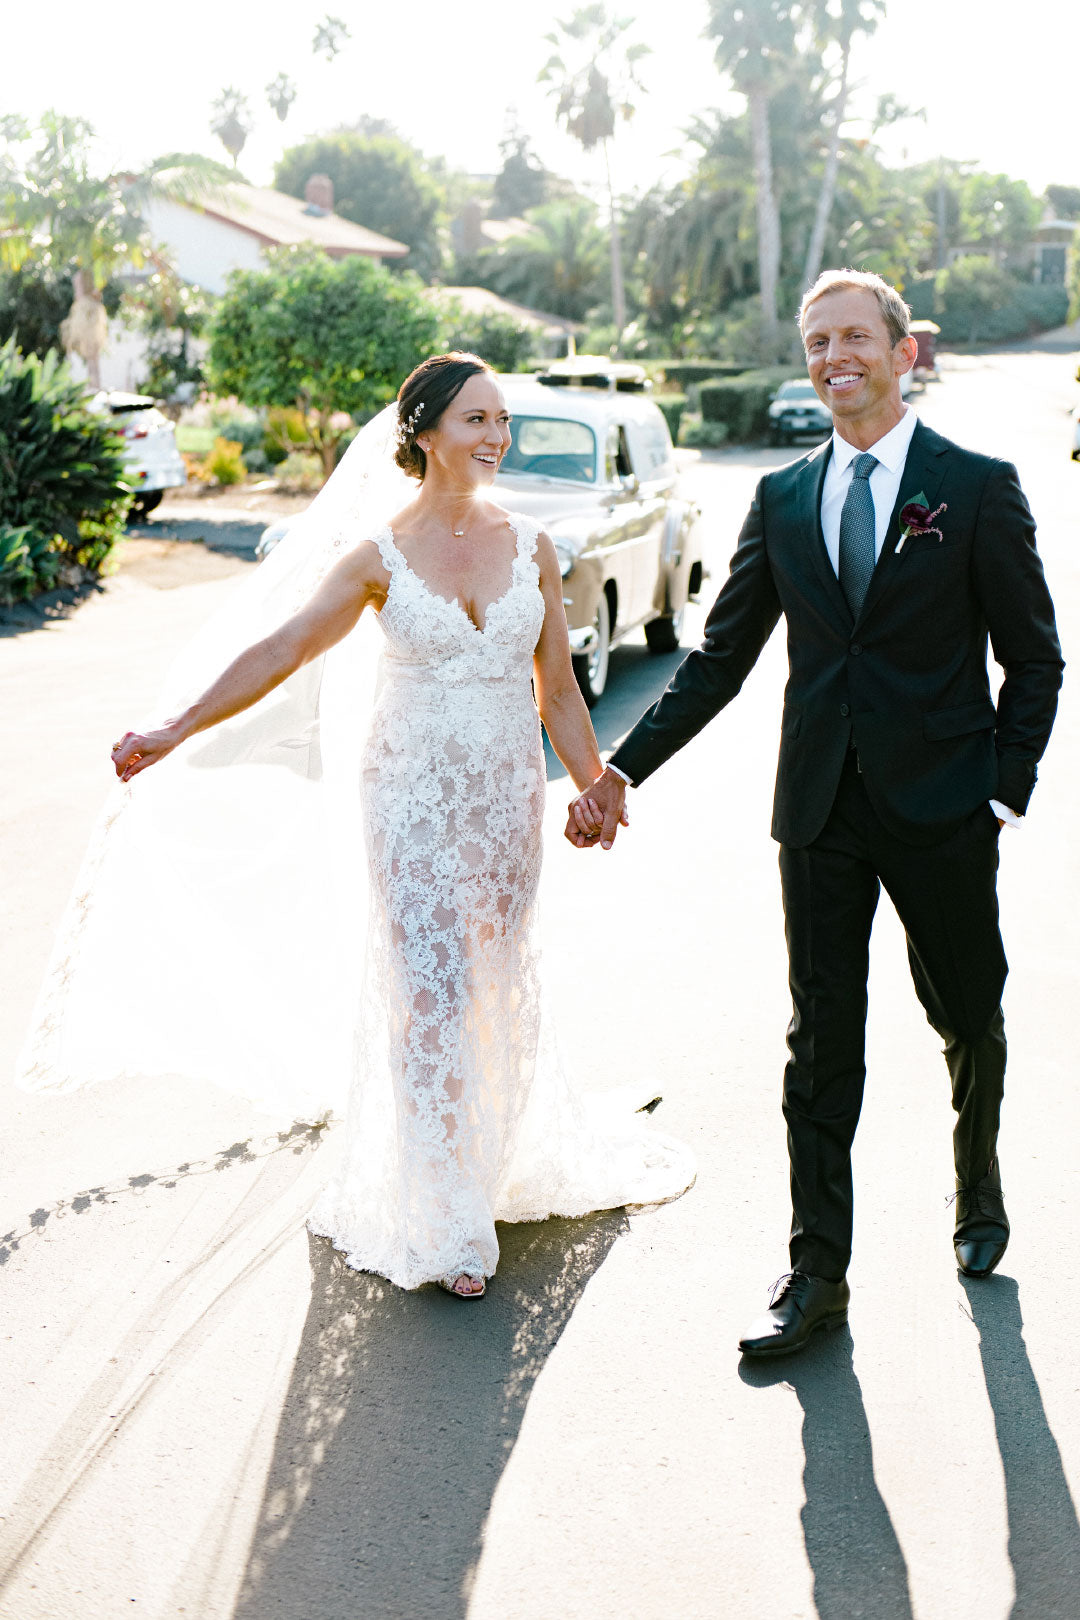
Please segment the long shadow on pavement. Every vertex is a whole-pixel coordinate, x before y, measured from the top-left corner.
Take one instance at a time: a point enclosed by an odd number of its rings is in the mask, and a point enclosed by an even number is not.
[[[792,1388],[803,1411],[804,1483],[805,1503],[801,1514],[806,1553],[813,1573],[815,1610],[821,1620],[913,1620],[907,1566],[887,1507],[877,1487],[868,1419],[853,1364],[853,1342],[847,1326],[826,1337],[820,1334],[806,1350],[775,1365],[742,1361],[739,1375],[746,1384],[764,1389],[782,1383]],[[768,1489],[769,1454],[762,1448],[763,1488]]]
[[[999,1274],[985,1281],[963,1281],[980,1340],[980,1351],[1004,1474],[1009,1535],[1008,1551],[1014,1574],[1015,1596],[1009,1620],[1074,1620],[1080,1606],[1080,1527],[1058,1446],[1045,1413],[1039,1386],[1025,1347],[1018,1286],[1014,1279]],[[977,1519],[969,1531],[977,1534]]]
[[[578,1220],[502,1226],[500,1268],[482,1302],[459,1302],[430,1287],[408,1294],[375,1277],[351,1271],[325,1240],[311,1238],[312,1300],[284,1407],[246,1575],[233,1620],[399,1620],[408,1615],[464,1620],[492,1497],[515,1444],[533,1386],[590,1279],[626,1225],[622,1212],[607,1212]]]

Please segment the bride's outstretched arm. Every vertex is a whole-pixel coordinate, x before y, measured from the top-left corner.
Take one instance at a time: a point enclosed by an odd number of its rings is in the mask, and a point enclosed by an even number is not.
[[[242,652],[197,700],[179,715],[154,731],[143,733],[126,732],[112,750],[111,757],[118,776],[125,781],[168,755],[185,739],[251,707],[302,666],[322,654],[353,629],[366,605],[383,601],[389,579],[376,547],[366,541],[335,565],[307,605],[270,635]]]

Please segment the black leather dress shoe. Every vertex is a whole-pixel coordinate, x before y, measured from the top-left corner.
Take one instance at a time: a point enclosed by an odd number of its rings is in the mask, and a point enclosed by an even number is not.
[[[959,1269],[966,1277],[981,1278],[989,1276],[999,1263],[1008,1245],[1010,1228],[1002,1196],[999,1165],[996,1157],[985,1176],[973,1186],[967,1186],[958,1181],[955,1196],[955,1213],[954,1248]]]
[[[802,1348],[818,1328],[837,1328],[847,1321],[850,1292],[846,1279],[834,1281],[793,1271],[780,1279],[773,1287],[768,1311],[753,1323],[749,1331],[739,1342],[739,1350],[748,1357],[768,1357],[789,1354]]]

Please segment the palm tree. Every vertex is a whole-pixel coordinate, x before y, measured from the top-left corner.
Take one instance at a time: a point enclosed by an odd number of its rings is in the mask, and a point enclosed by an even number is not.
[[[734,87],[747,97],[751,129],[751,141],[757,220],[760,298],[766,346],[777,352],[779,347],[777,300],[781,247],[780,218],[773,177],[770,125],[770,101],[783,83],[795,54],[796,28],[795,0],[709,0],[710,15],[706,33],[717,40],[716,59],[719,67],[730,75]]]
[[[265,91],[269,104],[280,121],[284,122],[297,95],[296,84],[283,72],[265,86]]]
[[[884,0],[815,0],[811,15],[816,43],[823,49],[834,43],[840,47],[840,60],[837,91],[834,97],[825,162],[814,221],[808,245],[803,277],[805,288],[811,286],[820,272],[827,230],[836,192],[841,127],[845,119],[849,89],[850,55],[855,34],[870,34],[886,11]]]
[[[315,54],[322,54],[329,63],[340,51],[350,36],[350,31],[345,21],[341,18],[327,14],[319,24],[313,38],[312,49]]]
[[[195,154],[174,153],[161,157],[137,174],[98,176],[90,168],[91,126],[84,120],[64,117],[51,110],[39,121],[37,145],[24,157],[8,152],[0,177],[0,261],[15,270],[35,259],[73,275],[75,297],[61,333],[66,349],[84,358],[91,387],[100,387],[100,358],[108,333],[102,294],[105,284],[127,264],[140,269],[149,255],[143,212],[151,197],[190,202],[211,195],[229,175],[221,165]],[[4,131],[16,147],[30,142],[29,127],[9,125]]]
[[[637,64],[651,50],[647,45],[623,41],[634,19],[612,17],[604,4],[590,4],[576,10],[568,21],[559,23],[555,32],[544,37],[557,48],[537,77],[550,85],[557,107],[557,118],[587,152],[599,146],[603,154],[610,221],[611,284],[616,353],[626,321],[626,310],[619,223],[611,172],[609,146],[619,120],[630,120],[635,109],[630,96],[644,88],[636,72]]]
[[[529,234],[508,240],[497,252],[484,254],[479,270],[484,282],[498,292],[532,308],[582,321],[603,294],[605,245],[603,232],[596,226],[594,205],[580,197],[568,201],[544,205],[528,212]]]
[[[211,131],[222,143],[231,157],[235,169],[241,152],[253,125],[249,104],[246,97],[234,87],[226,87],[218,96],[212,107]]]

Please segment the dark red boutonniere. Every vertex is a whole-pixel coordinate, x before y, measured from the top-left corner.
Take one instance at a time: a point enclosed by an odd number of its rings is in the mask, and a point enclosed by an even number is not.
[[[948,508],[944,502],[931,512],[925,493],[921,491],[916,495],[909,499],[902,505],[899,516],[902,527],[895,554],[899,554],[906,539],[911,536],[936,535],[940,543],[943,538],[942,530],[934,526],[934,520]]]

